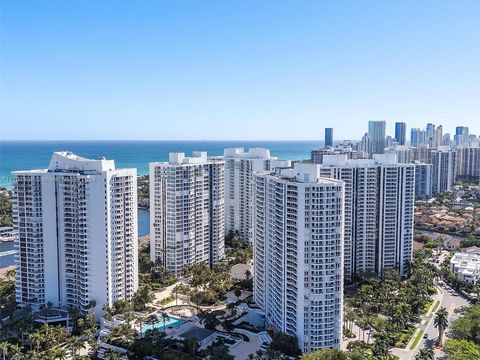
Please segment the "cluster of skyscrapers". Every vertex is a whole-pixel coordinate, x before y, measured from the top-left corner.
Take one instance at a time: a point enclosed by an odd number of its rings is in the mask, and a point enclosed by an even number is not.
[[[204,152],[195,152],[189,157],[182,153],[170,153],[168,162],[150,163],[150,258],[179,277],[186,265],[201,262],[214,266],[225,256],[225,235],[235,231],[254,246],[254,300],[264,312],[267,326],[297,337],[299,346],[304,351],[340,346],[342,339],[343,307],[343,285],[366,273],[382,275],[385,270],[393,269],[406,276],[412,255],[414,200],[447,191],[458,176],[480,178],[480,153],[479,138],[468,134],[468,128],[458,128],[453,141],[439,128],[429,123],[426,130],[413,129],[409,146],[406,140],[406,123],[396,123],[394,138],[386,136],[386,121],[370,121],[368,131],[358,143],[347,141],[334,146],[332,127],[325,130],[325,147],[312,150],[312,160],[292,162],[272,157],[267,149],[253,148],[246,152],[241,148],[225,149],[223,156],[210,157]],[[55,306],[85,309],[95,302],[95,311],[99,315],[104,304],[112,305],[115,300],[130,300],[138,287],[136,169],[116,169],[113,160],[88,160],[67,152],[54,153],[48,169],[15,172],[14,223],[18,232],[17,279],[17,299],[20,303],[43,304],[50,302]]]

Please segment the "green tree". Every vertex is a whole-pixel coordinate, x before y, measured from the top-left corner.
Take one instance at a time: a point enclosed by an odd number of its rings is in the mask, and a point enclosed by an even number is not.
[[[74,360],[78,357],[77,356],[78,351],[85,347],[84,341],[80,340],[81,339],[75,336],[71,336],[67,341],[68,344],[70,348],[73,360]]]
[[[0,193],[0,226],[13,226],[12,215],[12,202],[11,198],[5,195],[4,193]]]
[[[476,343],[476,344],[480,344],[480,304],[475,304],[475,305],[468,307],[463,308],[460,310],[461,316],[457,319],[451,323],[449,329],[451,333],[453,338],[458,339],[472,341]]]
[[[272,341],[270,344],[270,349],[274,351],[278,351],[288,356],[296,356],[300,354],[298,347],[298,343],[296,337],[285,334],[285,333],[278,332],[272,335]]]
[[[321,349],[323,350],[318,350],[310,353],[304,354],[301,356],[301,360],[349,360],[349,356],[344,352],[340,350],[336,349]]]
[[[1,343],[0,341],[0,350],[2,354],[3,360],[6,360],[7,356],[8,356],[9,352],[8,352],[10,348],[10,343],[6,341],[2,341]]]
[[[415,360],[433,360],[435,356],[433,349],[427,348],[422,348],[417,354],[415,358]]]
[[[146,309],[148,304],[154,301],[155,297],[152,292],[151,286],[147,285],[143,285],[136,291],[133,297],[132,302],[134,310],[138,311],[142,311]]]
[[[439,333],[438,342],[441,345],[443,342],[443,335],[445,330],[448,325],[448,313],[446,309],[447,308],[441,307],[437,312],[434,319],[434,326],[437,328]]]
[[[447,339],[445,342],[444,350],[447,356],[447,360],[476,360],[480,359],[480,346],[470,341],[465,340]]]

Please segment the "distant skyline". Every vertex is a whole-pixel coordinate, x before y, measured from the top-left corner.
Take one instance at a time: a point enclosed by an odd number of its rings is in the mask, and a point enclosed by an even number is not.
[[[335,140],[358,139],[368,130],[368,120],[387,120],[387,135],[394,136],[395,122],[406,122],[408,141],[411,128],[424,128],[430,121],[452,135],[456,126],[468,126],[471,133],[480,134],[480,1],[467,0],[437,1],[273,1],[235,0],[225,1],[76,1],[48,0],[35,2],[22,0],[0,1],[0,140],[323,140],[325,127],[333,127]]]

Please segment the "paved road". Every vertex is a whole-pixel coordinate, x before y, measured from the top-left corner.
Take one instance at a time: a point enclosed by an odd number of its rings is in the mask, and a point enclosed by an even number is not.
[[[435,352],[435,358],[439,359],[444,357],[444,353],[438,349],[434,349],[434,346],[435,342],[438,337],[438,330],[434,325],[434,318],[435,314],[432,313],[430,316],[426,317],[427,316],[422,317],[423,323],[419,325],[419,328],[425,331],[426,336],[419,343],[414,350],[394,349],[393,348],[392,353],[400,357],[401,360],[413,360],[418,352],[425,347],[432,348]],[[449,322],[451,323],[455,318],[454,310],[468,304],[467,300],[458,295],[453,290],[453,295],[443,286],[439,288],[444,292],[440,295],[435,295],[434,298],[441,300],[441,307],[445,307],[449,314]],[[448,335],[448,327],[444,333]]]

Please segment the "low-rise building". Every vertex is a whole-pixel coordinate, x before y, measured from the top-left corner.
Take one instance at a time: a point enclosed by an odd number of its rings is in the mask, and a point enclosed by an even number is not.
[[[480,277],[480,254],[472,253],[456,252],[450,261],[450,270],[459,278],[472,285],[475,285]]]

